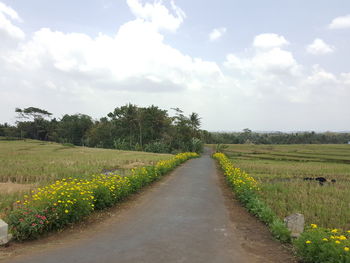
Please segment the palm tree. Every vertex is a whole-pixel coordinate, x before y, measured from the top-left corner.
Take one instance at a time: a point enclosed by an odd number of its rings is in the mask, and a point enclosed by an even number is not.
[[[200,126],[201,122],[200,119],[201,119],[197,113],[193,112],[190,116],[189,118],[190,122],[190,124],[193,130],[197,130]]]

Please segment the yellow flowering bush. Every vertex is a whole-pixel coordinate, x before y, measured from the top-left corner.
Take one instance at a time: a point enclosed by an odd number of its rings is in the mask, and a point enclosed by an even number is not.
[[[258,193],[259,189],[258,182],[254,178],[250,176],[245,172],[238,168],[234,167],[230,160],[229,160],[225,154],[221,153],[216,153],[212,155],[214,159],[218,160],[219,164],[223,171],[227,181],[230,186],[235,193],[238,199],[245,205],[248,210],[262,221],[268,225],[274,237],[284,242],[290,242],[290,231],[286,227],[281,219],[279,219],[275,213],[260,199]]]
[[[220,165],[224,172],[224,174],[227,180],[230,185],[238,195],[248,194],[252,194],[259,190],[257,181],[239,168],[234,167],[230,160],[227,158],[225,154],[221,153],[216,153],[213,155],[214,159],[218,160]]]
[[[300,237],[293,242],[299,255],[305,263],[350,263],[350,230],[344,231],[337,229],[329,229],[321,228],[316,224],[311,224]],[[273,235],[282,241],[290,242],[290,235],[284,224],[266,204],[260,200],[258,195],[259,187],[256,180],[238,168],[235,168],[229,159],[222,153],[215,153],[213,156],[219,163],[229,184],[235,192],[237,197],[241,200],[246,207],[251,212],[268,225]]]
[[[338,263],[350,263],[350,231],[345,231],[338,229],[328,229],[319,227],[315,224],[311,224],[301,235],[294,243],[297,249],[298,255],[302,258],[304,262],[316,262],[323,263],[321,262]]]
[[[130,176],[122,176],[115,174],[105,174],[93,175],[86,179],[76,179],[70,178],[59,180],[52,184],[36,190],[32,192],[31,196],[25,196],[25,199],[16,203],[15,208],[8,216],[7,220],[14,238],[18,240],[33,239],[48,231],[60,229],[70,223],[76,222],[96,209],[103,209],[111,206],[146,185],[154,181],[180,164],[188,159],[198,157],[198,153],[181,153],[166,161],[159,161],[156,165],[134,169]]]

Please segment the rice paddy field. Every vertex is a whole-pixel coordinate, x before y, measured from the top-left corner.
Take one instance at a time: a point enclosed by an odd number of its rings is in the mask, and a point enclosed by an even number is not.
[[[20,141],[16,140],[12,141],[0,140],[0,216],[17,200],[21,198],[35,188],[49,184],[55,180],[69,177],[76,178],[84,178],[91,175],[107,172],[117,172],[122,175],[126,174],[130,169],[141,166],[151,165],[160,160],[170,159],[171,155],[167,154],[159,154],[142,152],[124,151],[83,147],[31,140]]]
[[[245,145],[229,145],[224,151],[231,160],[235,166],[240,168],[248,173],[260,182],[260,193],[261,197],[282,219],[287,216],[293,213],[301,213],[305,215],[306,224],[314,223],[324,227],[335,228],[350,229],[350,145]],[[311,178],[322,177],[326,178],[328,182],[320,186],[319,181],[311,180],[303,180],[307,177]],[[329,181],[333,179],[337,181],[333,183]]]

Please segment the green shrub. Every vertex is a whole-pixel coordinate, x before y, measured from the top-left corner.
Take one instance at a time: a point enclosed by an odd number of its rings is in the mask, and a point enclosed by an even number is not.
[[[199,156],[195,153],[181,153],[168,160],[160,161],[154,166],[145,167],[134,169],[129,177],[123,177],[119,175],[111,174],[106,174],[94,175],[87,179],[74,179],[70,178],[57,181],[54,184],[35,190],[31,196],[22,201],[17,201],[15,209],[11,211],[6,220],[15,239],[20,240],[33,239],[48,231],[61,229],[68,224],[78,221],[96,209],[102,209],[111,206],[122,199],[146,185],[156,180],[161,176],[173,169],[181,163],[187,160]]]
[[[170,146],[165,143],[161,141],[156,141],[145,145],[144,147],[144,151],[148,152],[161,153],[168,153],[170,150]]]
[[[114,144],[114,148],[120,150],[131,150],[132,147],[130,147],[130,143],[129,143],[124,139],[117,138],[119,139],[115,139],[113,143]]]
[[[345,232],[338,229],[332,229],[319,228],[313,224],[310,228],[306,229],[306,231],[302,233],[300,237],[293,242],[297,250],[297,254],[302,258],[304,262],[309,263],[319,262],[320,263],[350,263],[350,231]]]
[[[215,148],[215,152],[217,153],[221,153],[230,146],[223,144],[218,143],[220,144],[216,144]]]
[[[200,139],[196,138],[192,138],[191,141],[191,147],[190,147],[192,152],[200,153],[203,152],[203,143]]]
[[[249,211],[260,219],[260,220],[268,225],[272,223],[276,217],[276,216],[272,210],[262,201],[255,196],[255,197],[250,199],[246,206]]]
[[[40,236],[40,235],[48,230],[48,226],[47,213],[38,209],[34,208],[26,208],[22,209],[17,209],[12,212],[8,217],[8,221],[12,230],[13,237],[18,240],[34,239]]]
[[[269,224],[269,228],[271,232],[274,237],[282,242],[287,243],[289,243],[291,240],[291,235],[290,231],[286,226],[284,222],[278,218],[275,217],[271,223]]]
[[[93,192],[93,196],[95,197],[94,206],[96,210],[99,210],[104,209],[108,207],[111,207],[114,203],[112,192],[106,187],[101,185],[97,187],[96,187]]]

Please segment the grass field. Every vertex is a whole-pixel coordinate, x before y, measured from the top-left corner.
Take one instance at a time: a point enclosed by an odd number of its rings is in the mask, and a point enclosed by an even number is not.
[[[263,200],[282,218],[296,212],[304,214],[307,224],[314,223],[326,227],[350,229],[350,145],[230,145],[224,151],[232,161],[234,165],[247,172],[261,183],[260,187],[261,189],[260,193]],[[328,180],[335,179],[337,183],[326,183],[322,186],[316,181],[303,181],[304,177],[324,177]]]
[[[32,189],[42,185],[46,185],[58,179],[70,177],[79,178],[85,177],[94,174],[111,171],[117,171],[121,174],[134,167],[150,165],[160,160],[169,159],[171,155],[167,154],[158,154],[141,152],[123,151],[93,148],[65,146],[57,143],[37,141],[33,140],[19,141],[8,141],[0,140],[0,212],[7,207]]]

